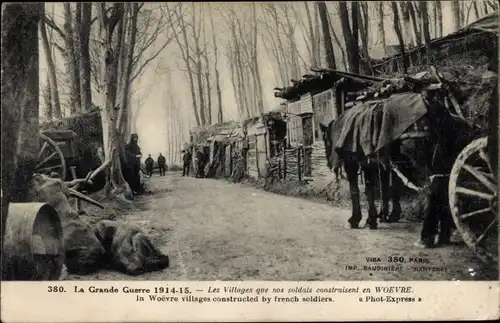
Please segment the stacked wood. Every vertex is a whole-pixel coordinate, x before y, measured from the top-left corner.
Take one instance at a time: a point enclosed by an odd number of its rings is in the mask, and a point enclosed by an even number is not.
[[[288,180],[296,180],[301,181],[312,176],[312,163],[311,154],[313,149],[310,147],[298,147],[296,148],[290,148],[285,150],[284,155],[284,165],[285,163],[284,172],[285,170],[284,178]]]
[[[331,172],[328,167],[327,163],[325,147],[324,142],[321,140],[316,142],[312,145],[311,158],[312,170],[312,174],[311,174],[313,178],[327,178],[331,177]]]

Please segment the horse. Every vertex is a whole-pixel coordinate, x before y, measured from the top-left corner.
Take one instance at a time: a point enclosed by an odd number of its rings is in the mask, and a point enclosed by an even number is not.
[[[397,171],[397,165],[404,165],[413,162],[409,170],[410,176],[416,170],[423,169],[430,178],[438,177],[449,173],[457,156],[476,134],[472,126],[465,120],[454,116],[445,106],[442,93],[435,91],[425,91],[418,93],[393,94],[388,98],[365,102],[346,111],[327,125],[320,125],[324,140],[328,167],[336,173],[343,165],[349,184],[352,206],[352,214],[348,221],[350,228],[357,229],[362,218],[357,174],[360,167],[365,177],[365,192],[369,206],[367,223],[370,229],[377,229],[379,216],[384,222],[397,222],[401,217],[400,195],[404,179],[410,186],[408,179],[401,171]],[[375,203],[375,181],[378,174],[380,179],[382,204],[381,215],[377,214]],[[442,212],[437,205],[430,205],[426,212]],[[389,214],[389,202],[392,196],[392,210]]]

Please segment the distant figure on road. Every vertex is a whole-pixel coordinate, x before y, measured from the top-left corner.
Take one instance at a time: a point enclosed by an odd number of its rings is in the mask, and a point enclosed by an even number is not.
[[[142,154],[140,148],[138,144],[138,135],[134,133],[135,134],[131,134],[130,141],[125,147],[125,152],[127,160],[126,167],[127,169],[125,173],[127,174],[126,179],[133,193],[138,194],[142,193],[142,189],[140,179],[140,159],[142,158]]]
[[[158,158],[157,161],[159,169],[160,175],[161,176],[165,176],[166,166],[166,160],[164,156],[160,153]]]
[[[153,172],[154,162],[154,161],[151,156],[151,154],[149,154],[147,159],[145,161],[147,175],[151,177]]]
[[[186,149],[184,150],[183,159],[183,172],[182,176],[189,176],[189,173],[192,160],[192,156],[191,149]]]
[[[204,153],[202,145],[197,148],[196,156],[197,166],[197,172],[196,177],[199,178],[203,178],[205,177],[205,173],[206,157]]]

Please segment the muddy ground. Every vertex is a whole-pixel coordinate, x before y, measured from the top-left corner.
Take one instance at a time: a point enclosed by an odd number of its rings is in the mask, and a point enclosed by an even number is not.
[[[378,230],[361,229],[355,230],[345,228],[351,210],[315,201],[273,194],[244,184],[234,184],[219,180],[183,177],[178,173],[167,173],[166,177],[153,176],[147,184],[152,193],[136,198],[133,209],[110,215],[117,220],[138,224],[152,239],[159,249],[170,256],[171,264],[167,269],[134,277],[106,270],[87,276],[70,275],[67,279],[85,280],[303,280],[465,280],[498,279],[498,270],[482,264],[464,244],[460,243],[449,247],[423,250],[412,247],[419,233],[421,224],[404,220],[396,224],[380,224]],[[397,265],[389,260],[393,256],[403,257],[405,262],[395,271],[382,271],[364,267]],[[427,263],[409,263],[410,259]]]

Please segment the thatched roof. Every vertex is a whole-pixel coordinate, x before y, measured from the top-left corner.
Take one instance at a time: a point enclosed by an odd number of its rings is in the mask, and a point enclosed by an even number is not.
[[[206,125],[190,129],[190,133],[192,138],[192,144],[197,145],[203,145],[208,144],[210,138],[215,136],[219,136],[218,138],[226,137],[226,138],[239,135],[242,131],[242,126],[240,122],[232,121],[228,121],[223,123]]]

